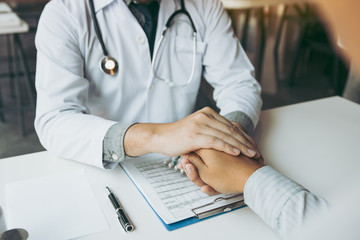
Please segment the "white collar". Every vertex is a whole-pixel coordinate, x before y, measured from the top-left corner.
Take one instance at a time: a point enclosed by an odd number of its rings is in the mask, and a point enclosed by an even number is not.
[[[114,1],[116,0],[93,0],[94,2],[95,12],[97,12],[105,7]]]

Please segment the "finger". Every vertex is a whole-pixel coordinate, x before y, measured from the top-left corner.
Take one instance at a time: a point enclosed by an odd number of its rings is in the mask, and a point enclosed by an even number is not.
[[[249,143],[250,141],[253,147],[253,149],[256,153],[254,157],[253,155],[253,158],[257,159],[261,157],[261,152],[260,152],[256,143],[254,139],[249,135],[245,132],[244,131],[244,136],[248,139]]]
[[[202,185],[204,186],[200,186],[202,187],[200,188],[202,192],[206,193],[207,195],[212,196],[220,194],[219,192],[218,192],[208,185]]]
[[[245,128],[245,127],[242,126],[239,122],[233,121],[234,122],[230,122],[234,125],[239,129],[248,140],[249,141],[254,145],[255,144],[256,144],[254,140],[247,132]]]
[[[177,164],[177,168],[180,169],[184,169],[182,162],[182,160]]]
[[[262,156],[260,152],[258,151],[254,157],[252,158],[260,160],[258,159],[262,158]]]
[[[253,158],[257,159],[261,157],[262,155],[254,139],[250,136],[246,134],[245,137],[247,137],[249,141],[253,144],[255,152],[256,152],[255,156]]]
[[[200,187],[206,185],[201,179],[199,176],[197,169],[195,168],[193,164],[189,163],[185,165],[185,171],[189,179],[195,184]]]
[[[256,157],[256,156],[258,153],[255,149],[254,147],[253,149],[248,147],[244,145],[241,145],[240,150],[244,155],[251,158]]]
[[[223,134],[227,134],[230,136],[224,136],[228,139],[234,138],[238,141],[237,145],[236,143],[227,141],[227,143],[232,145],[240,150],[244,154],[249,157],[253,157],[260,154],[255,145],[256,145],[252,138],[248,136],[243,128],[239,123],[235,122],[231,122],[225,118],[209,107],[206,107],[198,111],[199,118],[203,117],[203,118],[207,117],[209,119],[199,119],[203,122],[207,123],[210,128],[214,128],[220,131],[223,137],[218,137],[226,141]],[[211,136],[217,136],[216,134]]]
[[[189,163],[185,165],[185,171],[189,179],[195,184],[200,187],[201,191],[211,196],[219,194],[219,192],[218,192],[204,182],[202,180],[199,176],[197,169],[196,169],[192,163]]]
[[[247,131],[241,130],[242,131],[244,136],[252,146],[257,148],[255,140],[249,135],[245,132]]]
[[[227,125],[227,126],[231,126],[232,124],[229,120],[219,114],[215,111],[209,107],[206,107],[202,109],[201,108],[200,112],[203,112],[214,119]]]
[[[243,131],[242,131],[234,125],[230,123],[230,125],[222,123],[218,121],[210,124],[210,122],[207,124],[210,130],[211,130],[215,131],[217,135],[215,135],[221,138],[221,139],[228,140],[228,141],[234,139],[235,143],[244,145],[249,148],[252,148],[252,144],[245,136]],[[214,132],[211,133],[214,134]]]
[[[228,144],[222,140],[214,136],[203,135],[199,135],[197,138],[198,142],[197,140],[198,145],[193,145],[193,150],[204,149],[214,149],[219,151],[224,152],[228,154],[236,156],[240,154],[241,152],[239,149],[230,144]]]
[[[258,162],[258,163],[263,164],[264,164],[264,158],[261,156],[255,160],[259,161]]]
[[[204,135],[208,135],[210,137],[209,142],[210,141],[214,139],[211,139],[211,137],[215,137],[226,143],[231,145],[239,150],[244,154],[249,157],[254,157],[257,153],[256,149],[251,141],[249,141],[245,134],[234,125],[230,127],[219,126],[219,123],[220,122],[216,122],[212,124],[206,124],[208,125],[202,127],[201,131],[199,133]],[[220,125],[223,125],[222,122]]]
[[[248,146],[251,146],[248,148],[256,152],[255,156],[252,157],[257,158],[258,158],[262,155],[261,154],[258,148],[254,139],[248,134],[247,133],[245,129],[240,123],[236,122],[232,122],[243,134],[243,135],[247,140],[249,144]],[[254,154],[252,153],[254,152],[250,152],[250,155]]]
[[[243,144],[243,142],[247,141],[245,137],[241,136],[242,137],[234,136],[236,135],[230,133],[230,131],[227,132],[226,130],[217,128],[216,127],[215,125],[207,125],[202,128],[200,134],[206,135],[220,139],[228,144],[230,144],[236,147],[237,146],[239,146]]]
[[[247,133],[245,129],[240,123],[236,122],[232,122],[243,134],[246,139],[247,139],[251,146],[249,149],[253,150],[254,152],[251,152],[250,150],[248,157],[252,157],[256,159],[262,156],[258,148],[254,139],[249,135]],[[253,153],[255,152],[255,154]],[[251,156],[252,155],[254,156]]]
[[[209,107],[206,107],[196,113],[195,114],[195,118],[201,122],[206,124],[202,125],[208,127],[208,129],[204,128],[203,130],[216,130],[217,134],[221,133],[220,139],[224,139],[224,137],[228,138],[233,138],[240,143],[245,144],[248,148],[252,148],[252,144],[245,137],[242,131],[236,126],[228,120],[222,116],[217,113]],[[227,142],[235,146],[237,145],[233,142]],[[208,133],[213,136],[218,136],[213,133]]]
[[[195,146],[196,148],[193,149],[207,148],[211,148],[228,153],[228,154],[236,156],[242,153],[249,157],[253,157],[256,155],[256,151],[255,151],[240,143],[235,139],[230,136],[226,136],[223,132],[212,129],[209,129],[207,133],[209,134],[201,134],[197,136],[199,145]]]
[[[178,169],[185,169],[183,167],[182,160],[176,165]]]
[[[186,159],[189,163],[193,164],[196,169],[200,170],[204,168],[205,167],[206,167],[205,163],[203,161],[198,155],[194,153],[190,153],[190,155],[189,153]]]
[[[185,171],[185,165],[190,162],[187,160],[188,155],[186,154],[185,154],[180,156],[180,160],[178,164],[177,163],[177,167],[180,169],[184,169]]]

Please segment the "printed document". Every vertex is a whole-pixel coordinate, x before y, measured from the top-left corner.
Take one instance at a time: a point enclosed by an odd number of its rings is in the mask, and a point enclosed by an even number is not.
[[[167,158],[155,158],[151,159],[147,158],[130,159],[121,163],[121,165],[154,210],[166,224],[170,224],[176,222],[195,216],[194,211],[192,210],[202,207],[207,210],[226,205],[243,200],[243,196],[227,194],[223,194],[214,196],[210,196],[200,191],[200,188],[193,183],[184,175],[177,171],[168,168],[164,163]]]

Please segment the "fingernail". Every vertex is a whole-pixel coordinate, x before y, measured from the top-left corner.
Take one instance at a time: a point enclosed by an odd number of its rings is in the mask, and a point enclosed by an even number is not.
[[[178,169],[182,169],[182,165],[181,162],[176,165]]]
[[[256,154],[256,152],[250,149],[248,149],[248,153],[252,156],[255,156]]]
[[[240,150],[236,148],[235,149],[234,147],[233,152],[238,155],[239,153],[240,155]]]
[[[191,165],[190,164],[186,164],[185,168],[186,166],[186,172],[190,174],[192,173]]]

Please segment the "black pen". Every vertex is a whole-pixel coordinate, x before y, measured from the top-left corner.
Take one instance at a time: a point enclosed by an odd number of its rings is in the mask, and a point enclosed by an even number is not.
[[[107,186],[106,189],[108,190],[109,194],[108,196],[118,216],[118,218],[122,226],[126,232],[130,232],[134,230],[134,227],[126,215],[126,214],[123,208],[112,192],[110,190]]]

